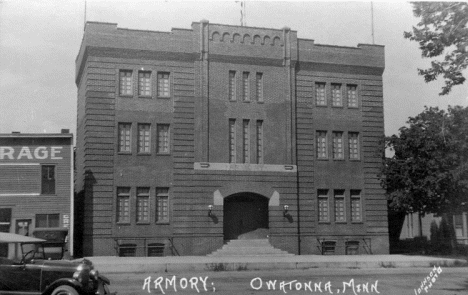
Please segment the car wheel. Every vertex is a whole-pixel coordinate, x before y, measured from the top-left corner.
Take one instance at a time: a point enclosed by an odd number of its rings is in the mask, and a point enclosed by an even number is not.
[[[76,289],[70,286],[65,285],[61,285],[63,286],[60,286],[55,289],[54,290],[51,295],[79,295],[79,294]]]

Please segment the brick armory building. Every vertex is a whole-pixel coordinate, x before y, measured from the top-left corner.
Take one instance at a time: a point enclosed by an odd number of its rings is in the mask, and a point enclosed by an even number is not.
[[[222,247],[224,240],[266,236],[274,247],[296,254],[373,254],[388,253],[387,200],[377,178],[382,155],[377,152],[384,131],[382,81],[384,66],[384,46],[360,44],[356,47],[320,45],[309,39],[299,39],[295,30],[232,26],[201,21],[192,23],[191,29],[173,29],[169,32],[146,31],[117,28],[117,24],[88,22],[76,62],[76,84],[78,88],[77,161],[77,191],[84,202],[83,255],[205,255]]]
[[[70,237],[68,245],[71,254],[73,249],[73,195],[73,135],[64,129],[63,133],[25,134],[20,133],[0,134],[0,232],[14,233],[29,236],[36,236],[54,242],[63,242],[67,233]],[[0,245],[0,257],[7,257],[8,244]],[[10,247],[10,255],[14,249]]]

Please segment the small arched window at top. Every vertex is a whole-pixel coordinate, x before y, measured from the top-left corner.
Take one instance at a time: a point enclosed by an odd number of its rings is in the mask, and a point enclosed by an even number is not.
[[[222,41],[225,42],[230,42],[230,34],[226,32],[226,33],[223,34],[223,36]]]
[[[251,44],[252,41],[250,36],[249,34],[245,34],[243,38],[243,43],[246,44]]]
[[[254,41],[253,41],[255,45],[261,45],[262,41],[261,43],[261,37],[259,35],[255,35],[254,37]]]
[[[214,32],[212,35],[212,39],[214,42],[218,42],[222,41],[220,39],[221,37],[219,33],[218,32]]]
[[[281,42],[279,37],[277,36],[273,38],[273,46],[281,46]]]

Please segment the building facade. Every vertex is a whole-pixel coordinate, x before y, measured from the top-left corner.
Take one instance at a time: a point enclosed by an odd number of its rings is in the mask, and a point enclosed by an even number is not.
[[[418,213],[407,213],[401,231],[400,236],[400,240],[410,240],[416,238],[425,237],[427,240],[431,240],[431,226],[433,222],[439,227],[441,222],[442,217],[437,217],[433,214],[427,214],[422,216]],[[457,214],[452,216],[453,220],[454,232],[458,244],[464,245],[468,245],[468,212],[462,212],[461,214]]]
[[[222,25],[203,21],[192,23],[191,29],[174,29],[170,32],[143,31],[117,28],[117,24],[88,22],[76,63],[76,84],[78,88],[77,175],[76,190],[83,205],[83,255],[206,255],[221,247],[225,240],[252,237],[267,237],[273,246],[297,254],[335,253],[340,254],[367,254],[388,253],[387,200],[377,178],[382,155],[378,153],[379,141],[384,133],[382,79],[384,68],[384,46],[360,44],[356,47],[320,45],[311,40],[297,38],[297,32],[288,28],[276,29]]]
[[[44,238],[43,232],[47,232],[54,241],[62,239],[68,234],[68,249],[72,255],[73,253],[73,135],[66,130],[62,130],[63,133],[51,134],[23,134],[19,133],[5,134],[0,134],[0,232],[13,233]],[[4,245],[0,250],[0,257],[11,256],[14,249],[8,249],[8,245]]]

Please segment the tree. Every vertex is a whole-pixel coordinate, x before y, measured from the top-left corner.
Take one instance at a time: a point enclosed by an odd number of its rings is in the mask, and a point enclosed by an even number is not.
[[[391,207],[399,211],[442,214],[467,210],[468,203],[468,108],[458,107],[449,107],[447,112],[436,108],[425,108],[424,112],[414,117],[410,117],[408,121],[409,127],[400,127],[399,136],[395,135],[386,138],[386,147],[395,152],[392,158],[385,158],[380,177],[383,186],[387,191],[388,196],[392,200]]]
[[[468,2],[412,2],[414,15],[422,20],[413,28],[412,32],[405,32],[403,37],[419,43],[423,58],[431,58],[439,56],[446,52],[443,61],[431,60],[431,67],[427,69],[418,69],[419,75],[423,75],[426,82],[430,82],[435,80],[440,76],[444,77],[445,85],[439,95],[445,95],[449,93],[453,86],[463,84],[465,80],[463,72],[468,66]]]
[[[426,107],[424,111],[415,117],[409,117],[408,126],[399,128],[399,136],[395,135],[386,138],[386,147],[395,153],[391,158],[385,158],[380,175],[381,183],[391,201],[390,206],[393,210],[406,213],[417,212],[423,215],[427,213],[433,213],[444,216],[449,225],[453,227],[451,216],[468,210],[468,107],[449,107],[447,111]]]

